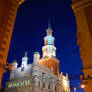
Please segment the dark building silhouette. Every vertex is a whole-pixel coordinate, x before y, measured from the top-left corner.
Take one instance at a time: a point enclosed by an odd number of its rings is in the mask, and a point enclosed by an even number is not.
[[[17,12],[19,5],[25,0],[0,0],[0,89],[1,87],[1,83],[3,74],[7,71],[4,70],[7,68],[9,68],[9,66],[6,66],[7,60],[6,62],[7,58],[8,52],[11,40],[13,30],[16,17]]]
[[[73,8],[76,19],[77,27],[77,41],[80,48],[80,55],[82,56],[80,56],[82,60],[83,64],[82,72],[84,73],[84,77],[81,76],[81,78],[83,82],[84,83],[80,86],[83,88],[85,88],[85,92],[91,92],[92,86],[92,0],[72,0],[72,8]]]

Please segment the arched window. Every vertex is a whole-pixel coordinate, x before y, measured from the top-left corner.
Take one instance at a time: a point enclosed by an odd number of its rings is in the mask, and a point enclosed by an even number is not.
[[[46,45],[48,45],[48,40],[46,40]]]

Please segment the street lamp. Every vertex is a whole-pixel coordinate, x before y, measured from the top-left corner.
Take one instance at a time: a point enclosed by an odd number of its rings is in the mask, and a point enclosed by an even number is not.
[[[76,92],[76,87],[74,87],[74,92]]]
[[[84,89],[85,88],[85,84],[81,84],[81,88]]]

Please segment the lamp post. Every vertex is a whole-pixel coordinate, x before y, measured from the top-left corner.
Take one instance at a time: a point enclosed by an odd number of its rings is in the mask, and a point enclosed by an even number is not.
[[[85,84],[81,84],[81,88],[84,89],[85,88]]]
[[[74,87],[74,92],[76,92],[76,87]]]

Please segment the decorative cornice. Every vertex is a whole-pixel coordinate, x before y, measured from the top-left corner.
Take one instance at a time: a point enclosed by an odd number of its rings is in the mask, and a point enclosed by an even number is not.
[[[52,57],[48,57],[46,58],[42,58],[41,57],[40,62],[44,62],[44,61],[52,59],[53,60],[54,60],[59,63],[59,60],[56,58]]]
[[[74,2],[73,1],[72,7],[74,11],[79,9],[82,8],[92,5],[92,0],[78,0]]]
[[[88,77],[90,78],[82,78],[82,80],[92,80],[92,77]]]
[[[16,1],[18,5],[22,4],[25,0],[16,0]]]
[[[80,69],[83,71],[83,70],[92,69],[92,67],[85,67]]]

